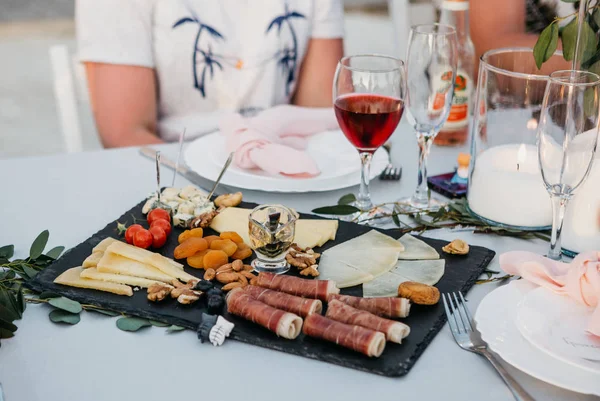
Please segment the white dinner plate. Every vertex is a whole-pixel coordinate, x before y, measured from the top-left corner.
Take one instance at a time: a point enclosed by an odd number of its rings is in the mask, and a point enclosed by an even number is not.
[[[586,333],[586,328],[594,308],[587,307],[566,296],[558,295],[547,289],[540,287],[526,294],[518,305],[516,324],[521,334],[533,345],[552,356],[563,361],[593,372],[600,374],[600,338],[591,335]]]
[[[313,192],[326,191],[344,188],[360,184],[360,159],[357,151],[348,141],[340,130],[325,132],[312,136],[309,141],[306,151],[315,161],[321,171],[320,175],[310,178],[295,178],[269,174],[261,170],[246,170],[232,164],[222,179],[222,184],[239,188],[275,192]],[[229,154],[225,147],[225,138],[218,132],[200,137],[189,144],[185,151],[185,161],[187,166],[203,177],[215,181]],[[371,166],[371,180],[379,175],[388,163],[387,152],[383,149],[379,149],[374,155]]]
[[[529,343],[520,333],[516,325],[515,320],[519,303],[526,294],[537,287],[523,280],[515,280],[510,283],[498,288],[486,296],[479,305],[475,317],[478,329],[491,350],[495,352],[508,363],[528,374],[550,384],[575,392],[600,396],[600,375],[557,359],[540,350]]]

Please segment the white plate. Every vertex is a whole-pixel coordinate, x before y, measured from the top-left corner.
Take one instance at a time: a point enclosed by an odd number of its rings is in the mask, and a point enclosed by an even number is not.
[[[519,304],[516,321],[516,325],[522,335],[533,345],[552,356],[563,361],[593,372],[600,374],[600,338],[589,335],[585,331],[594,309],[580,304],[568,297],[556,294],[545,288],[540,287],[526,294]]]
[[[477,327],[488,346],[508,363],[528,374],[541,380],[565,389],[580,393],[600,396],[600,376],[592,372],[564,362],[554,358],[530,344],[520,333],[515,324],[515,317],[517,313],[517,306],[526,294],[537,287],[523,280],[516,280],[493,291],[484,298],[478,308],[475,317]]]
[[[307,150],[308,154],[314,159],[321,171],[319,176],[311,178],[294,178],[277,175],[271,175],[261,170],[248,170],[242,169],[232,164],[221,181],[223,185],[232,186],[239,188],[275,192],[313,192],[326,191],[344,188],[360,184],[360,159],[357,151],[343,135],[339,129],[315,135],[310,138]],[[185,151],[185,161],[188,166],[201,176],[214,181],[217,177],[228,156],[225,146],[225,138],[218,132],[198,138],[190,143]],[[371,180],[379,175],[387,165],[387,152],[383,149],[379,149],[374,155],[371,167]]]

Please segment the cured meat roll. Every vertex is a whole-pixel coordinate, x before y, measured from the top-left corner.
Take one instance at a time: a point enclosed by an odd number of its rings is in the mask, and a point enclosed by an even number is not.
[[[303,298],[281,292],[271,290],[257,286],[249,285],[243,289],[250,296],[270,306],[305,317],[313,313],[322,313],[322,304],[321,300]]]
[[[329,295],[334,294],[339,294],[339,290],[334,281],[326,280],[311,280],[290,276],[261,272],[258,277],[257,285],[261,287],[283,292],[293,295],[308,298],[319,299],[323,301],[327,301]]]
[[[328,305],[326,317],[343,323],[356,325],[384,333],[388,341],[399,343],[409,334],[410,328],[406,324],[391,320],[379,317],[369,312],[357,309],[343,303],[337,300],[332,300]]]
[[[403,318],[408,316],[410,307],[410,303],[408,299],[404,298],[389,297],[375,298],[365,298],[346,295],[333,294],[329,296],[328,301],[337,300],[358,309],[364,310],[379,316],[394,318]]]
[[[379,357],[385,348],[386,342],[384,334],[380,332],[359,326],[342,323],[317,314],[313,314],[305,318],[303,332],[308,336],[323,339],[354,350],[362,353],[370,357]]]
[[[228,312],[258,324],[276,333],[277,335],[287,339],[295,339],[300,333],[302,326],[302,319],[297,315],[274,308],[253,298],[248,294],[244,292],[242,288],[238,288],[233,290],[228,294],[226,299]]]

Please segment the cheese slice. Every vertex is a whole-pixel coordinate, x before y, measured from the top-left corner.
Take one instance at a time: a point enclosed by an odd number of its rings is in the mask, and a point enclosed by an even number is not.
[[[139,262],[153,266],[162,272],[174,278],[176,278],[186,282],[193,280],[197,281],[199,279],[187,273],[182,269],[178,267],[178,263],[159,254],[121,242],[115,242],[107,248],[107,252],[114,253]]]
[[[384,297],[397,296],[399,283],[410,281],[419,282],[424,284],[433,285],[439,281],[445,272],[445,262],[442,258],[435,260],[399,261],[394,269],[387,273],[378,277],[371,281],[363,284],[363,297]]]
[[[128,276],[131,276],[169,283],[173,280],[172,276],[166,274],[152,266],[112,253],[106,252],[96,267],[97,271],[103,273],[120,274]]]
[[[249,217],[251,210],[247,209],[232,207],[228,207],[219,212],[219,213],[212,221],[210,227],[211,228],[219,233],[229,231],[236,232],[243,240],[247,245],[251,246],[249,235]]]
[[[98,263],[104,254],[104,252],[97,251],[99,252],[94,252],[84,260],[82,266],[83,268],[87,268],[96,267]]]
[[[126,285],[92,279],[82,278],[79,275],[85,270],[81,267],[75,267],[65,271],[54,280],[54,283],[73,287],[98,290],[113,293],[119,295],[133,296],[133,292],[132,288]]]
[[[367,233],[326,250],[321,257],[319,265],[320,279],[336,281],[337,288],[343,288],[364,283],[388,272],[396,266],[399,254],[404,247],[393,238],[372,229]]]
[[[98,252],[105,252],[108,247],[109,246],[113,243],[118,241],[119,240],[109,237],[108,237],[103,240],[95,247],[94,247],[92,251],[93,253]]]
[[[399,254],[399,259],[404,260],[420,260],[439,259],[439,253],[432,247],[423,241],[414,237],[409,234],[404,234],[398,241],[404,246],[405,250]]]
[[[80,277],[86,279],[91,279],[120,284],[124,284],[138,287],[147,288],[154,284],[159,283],[158,281],[137,277],[124,275],[120,274],[106,273],[100,272],[95,268],[88,268],[90,269],[85,269],[81,272]]]

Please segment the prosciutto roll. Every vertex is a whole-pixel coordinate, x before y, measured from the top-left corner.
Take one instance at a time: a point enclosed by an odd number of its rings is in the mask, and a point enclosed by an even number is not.
[[[271,290],[257,286],[249,285],[243,289],[250,296],[272,307],[296,314],[302,317],[305,317],[313,313],[322,313],[322,304],[321,300],[303,298],[281,292]]]
[[[370,357],[379,357],[385,348],[386,342],[384,334],[380,332],[359,326],[342,323],[328,318],[318,314],[313,314],[305,318],[303,330],[305,335],[326,340],[362,353]]]
[[[257,285],[261,287],[283,292],[293,295],[308,298],[319,299],[323,301],[327,301],[329,295],[334,294],[339,294],[339,290],[334,281],[326,280],[311,280],[290,276],[261,272],[258,277],[257,281]]]
[[[343,323],[356,325],[384,333],[388,341],[399,343],[409,334],[410,328],[406,324],[391,320],[379,317],[369,312],[357,309],[343,303],[337,300],[332,300],[328,305],[326,317]]]
[[[333,294],[329,296],[328,301],[337,300],[358,309],[364,310],[376,315],[391,318],[403,318],[408,316],[410,307],[409,299],[392,297],[372,298],[365,298],[346,295]]]
[[[253,298],[240,288],[236,288],[229,293],[226,299],[228,312],[258,324],[276,333],[277,335],[287,339],[295,339],[300,333],[302,325],[302,319],[297,315],[274,308]]]

